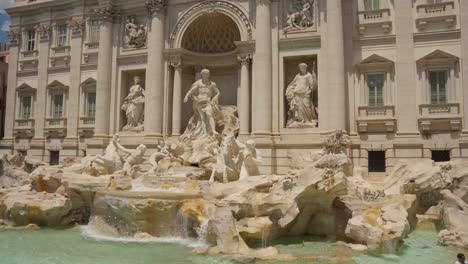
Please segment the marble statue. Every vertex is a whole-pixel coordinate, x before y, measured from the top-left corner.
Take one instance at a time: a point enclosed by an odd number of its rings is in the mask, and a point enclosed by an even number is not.
[[[134,176],[138,168],[136,167],[141,164],[145,161],[144,157],[145,151],[146,153],[147,148],[146,146],[142,144],[138,145],[136,149],[135,150],[131,149],[128,149],[122,146],[119,142],[120,141],[114,141],[114,145],[116,146],[116,149],[124,153],[123,157],[124,163],[122,169],[126,174],[126,175],[130,175]]]
[[[254,140],[250,139],[241,147],[241,156],[240,160],[242,160],[241,171],[240,170],[239,180],[241,180],[251,176],[256,176],[260,175],[259,164],[262,163],[262,158],[259,151],[256,148],[256,144]]]
[[[82,159],[81,163],[82,171],[91,175],[97,176],[102,175],[111,174],[116,171],[121,170],[123,165],[124,161],[118,151],[116,144],[119,140],[119,136],[120,135],[116,134],[106,148],[104,152],[104,155],[88,156]]]
[[[258,151],[256,148],[256,144],[254,140],[249,140],[244,144],[233,136],[227,136],[223,138],[222,145],[218,148],[216,162],[210,181],[212,182],[216,180],[222,182],[229,182],[241,180],[251,176],[256,176],[260,175],[259,169],[259,165],[262,161]]]
[[[185,150],[182,144],[178,143],[175,143],[170,145],[166,144],[159,146],[157,151],[156,151],[150,156],[149,161],[151,168],[148,174],[150,175],[161,176],[167,174],[170,169],[175,168],[181,168],[184,164],[184,160],[182,156]]]
[[[287,123],[287,127],[317,127],[317,116],[316,107],[314,104],[314,95],[317,90],[317,78],[314,70],[312,73],[307,71],[308,65],[302,62],[299,66],[300,72],[289,85],[286,90],[286,96],[289,106]]]
[[[314,25],[314,8],[315,0],[296,0],[296,2],[291,2],[290,8],[290,12],[287,17],[285,31],[297,30],[301,30],[309,28]]]
[[[134,84],[129,88],[129,93],[125,99],[121,108],[126,113],[127,123],[123,130],[132,130],[141,131],[143,130],[144,120],[145,95],[145,91],[141,85],[141,80],[139,76],[134,76]]]
[[[146,46],[147,33],[146,26],[142,24],[141,25],[137,25],[135,21],[135,16],[130,16],[132,17],[128,17],[125,26],[124,48],[142,48]]]
[[[210,80],[210,71],[204,68],[201,72],[201,79],[195,82],[184,98],[186,104],[191,98],[193,102],[193,108],[194,114],[188,124],[185,134],[189,134],[193,138],[197,138],[217,136],[215,116],[219,110],[219,104],[218,104],[220,93],[216,83]]]

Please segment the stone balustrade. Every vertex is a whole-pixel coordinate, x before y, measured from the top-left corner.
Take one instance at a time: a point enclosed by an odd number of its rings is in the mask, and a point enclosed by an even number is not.
[[[416,24],[419,30],[425,30],[430,23],[437,23],[435,22],[444,23],[449,28],[454,26],[457,18],[457,12],[456,7],[454,1],[443,1],[445,2],[430,4],[421,4],[416,6],[416,14],[417,12]]]
[[[436,131],[457,131],[461,129],[461,121],[462,119],[460,110],[460,104],[456,103],[450,103],[446,104],[421,104],[419,107],[420,115],[419,122],[419,126],[420,130],[425,132]]]
[[[370,28],[376,28],[380,29],[385,33],[391,32],[392,24],[391,14],[390,9],[385,9],[374,10],[358,11],[358,19],[359,23],[358,27],[361,34],[363,34]]]
[[[358,116],[357,120],[359,132],[391,132],[395,131],[396,122],[395,111],[395,106],[391,105],[385,105],[381,106],[362,106],[358,107]]]

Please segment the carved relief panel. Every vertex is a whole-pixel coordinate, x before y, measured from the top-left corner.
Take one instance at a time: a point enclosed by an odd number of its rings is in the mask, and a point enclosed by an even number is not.
[[[315,31],[317,27],[316,28],[317,6],[317,0],[289,0],[287,1],[283,1],[283,29],[285,33],[289,33],[307,31]]]
[[[131,15],[126,18],[124,25],[123,43],[123,47],[127,49],[138,49],[146,47],[147,39],[147,22],[139,21],[135,15]]]

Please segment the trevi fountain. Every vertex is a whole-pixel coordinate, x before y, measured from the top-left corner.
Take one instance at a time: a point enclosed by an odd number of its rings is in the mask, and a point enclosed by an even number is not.
[[[292,170],[285,175],[261,175],[259,169],[263,157],[252,138],[242,142],[237,136],[239,124],[235,108],[218,104],[221,94],[207,69],[203,69],[198,80],[186,94],[184,102],[192,104],[193,114],[185,131],[176,142],[163,142],[151,156],[146,156],[146,146],[142,144],[131,150],[121,145],[119,134],[114,135],[102,155],[71,158],[56,167],[20,155],[5,155],[2,160],[0,212],[0,229],[2,263],[220,263],[264,261],[272,263],[443,263],[456,252],[468,249],[468,162],[435,163],[431,160],[398,163],[383,183],[365,181],[363,169],[353,166],[347,154],[351,141],[345,130],[327,131],[321,152],[294,157]],[[307,64],[301,64],[299,73],[288,87],[287,96],[290,106],[288,124],[314,126],[316,113],[310,96],[316,85],[316,77],[307,71]],[[129,118],[125,129],[139,129],[143,116],[144,90],[137,76],[121,108]]]
[[[356,133],[337,128],[323,129],[341,121],[344,111],[340,79],[344,72],[333,75],[331,71],[339,69],[334,60],[336,44],[343,40],[331,34],[340,29],[332,13],[328,18],[328,51],[318,56],[296,56],[288,60],[288,76],[281,85],[270,80],[277,77],[265,69],[271,64],[271,47],[269,30],[270,4],[278,11],[280,1],[258,0],[256,24],[258,34],[255,72],[248,72],[252,54],[240,55],[243,99],[248,100],[250,77],[268,88],[255,90],[254,105],[259,107],[250,109],[248,103],[239,103],[242,107],[222,104],[235,93],[220,89],[232,79],[224,79],[211,67],[194,67],[196,78],[192,80],[177,62],[170,62],[174,76],[174,103],[173,134],[168,137],[135,137],[133,144],[126,144],[124,139],[146,132],[158,132],[162,100],[152,87],[162,84],[162,47],[157,38],[164,28],[159,15],[168,1],[147,1],[153,13],[151,25],[160,29],[147,38],[148,28],[136,15],[122,20],[123,48],[130,54],[148,46],[148,71],[134,70],[125,76],[122,100],[114,108],[123,122],[117,133],[107,133],[103,140],[105,149],[96,142],[94,151],[80,157],[68,156],[58,165],[51,165],[21,152],[3,155],[0,162],[0,264],[98,264],[205,263],[454,263],[457,252],[468,253],[468,160],[462,158],[444,162],[436,162],[428,158],[396,160],[384,177],[373,178],[351,155]],[[288,154],[288,172],[273,174],[264,172],[261,165],[276,166],[261,153],[270,150],[263,137],[271,122],[261,117],[268,116],[268,107],[279,108],[284,114],[281,132],[302,151]],[[104,81],[98,81],[96,131],[110,130],[104,122],[113,117],[101,104],[119,101],[107,98],[102,84],[110,86],[111,65],[110,44],[111,30],[103,31],[99,48],[100,63],[97,67]],[[298,8],[286,15],[280,34],[305,34],[316,31],[318,18],[317,3],[324,9],[324,1],[296,1]],[[192,12],[212,7],[213,18],[227,20],[227,14],[217,18],[216,11],[239,16],[242,12],[233,1],[202,1]],[[241,32],[240,48],[250,45],[252,33],[248,16],[242,16],[242,23],[233,23],[248,28]],[[267,92],[270,86],[279,87],[285,103],[270,105]],[[359,65],[363,69],[376,60],[378,65],[393,68],[393,62],[373,54]],[[309,134],[300,131],[312,131],[312,136],[322,140],[313,149],[299,142]],[[389,133],[395,130],[395,122],[391,120],[375,125]],[[439,50],[424,60],[445,61],[448,54]],[[254,114],[259,133],[249,133],[250,111]],[[332,93],[318,103],[318,95],[324,85]],[[328,67],[328,77],[318,80],[318,68]],[[375,123],[361,121],[359,128],[366,133]],[[292,39],[275,46],[302,47]],[[80,24],[74,23],[73,37],[81,37]],[[99,10],[102,16],[115,15],[112,8]],[[340,1],[328,1],[327,11],[337,11],[333,8]],[[185,131],[178,131],[186,115]],[[361,34],[374,30],[361,26]],[[461,125],[452,120],[450,124],[455,129]],[[46,35],[41,35],[41,45],[45,45]],[[396,0],[396,5],[403,6],[405,1]],[[431,127],[428,120],[422,128]],[[396,77],[388,75],[389,83]],[[323,65],[328,55],[329,65]],[[218,54],[210,60],[223,57]],[[126,60],[118,58],[112,63]]]

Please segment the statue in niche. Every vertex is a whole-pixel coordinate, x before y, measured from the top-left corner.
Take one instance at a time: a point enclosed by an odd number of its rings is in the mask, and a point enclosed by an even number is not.
[[[136,24],[134,15],[130,17],[128,17],[125,26],[124,47],[127,48],[142,48],[146,46],[147,33],[146,26],[142,24],[138,25]]]
[[[129,88],[129,93],[125,99],[123,104],[121,108],[125,112],[127,120],[127,125],[122,129],[125,131],[131,130],[132,131],[142,131],[143,129],[144,116],[145,98],[145,92],[143,88],[140,83],[141,83],[141,78],[138,76],[134,76],[134,84]]]
[[[288,86],[286,92],[286,96],[289,106],[287,123],[287,127],[293,128],[300,127],[317,127],[317,121],[318,117],[314,103],[314,94],[316,94],[317,88],[317,77],[314,69],[311,73],[307,71],[308,65],[302,62],[299,66],[300,72]],[[315,62],[314,67],[315,69]]]
[[[192,98],[193,104],[193,108],[194,114],[191,118],[185,131],[181,138],[183,141],[187,139],[196,139],[210,137],[217,137],[221,135],[232,136],[239,130],[239,120],[236,115],[237,111],[237,107],[233,106],[219,106],[219,100],[220,92],[215,82],[211,81],[210,76],[211,72],[207,69],[203,69],[200,74],[201,79],[195,82],[187,93],[184,99],[185,104]]]
[[[211,158],[215,156],[216,149],[223,135],[228,136],[234,136],[239,129],[239,120],[236,115],[238,109],[234,106],[219,106],[219,100],[220,92],[215,82],[211,81],[210,76],[210,70],[204,69],[200,73],[201,79],[195,82],[187,93],[184,99],[185,104],[192,98],[193,104],[193,115],[190,120],[184,133],[180,138],[181,142],[184,142],[191,150],[190,158],[188,159],[189,163],[198,163],[203,160]]]
[[[297,30],[301,30],[309,28],[314,26],[314,8],[315,0],[296,0],[295,2],[291,2],[289,7],[290,11],[287,17],[285,31]]]

